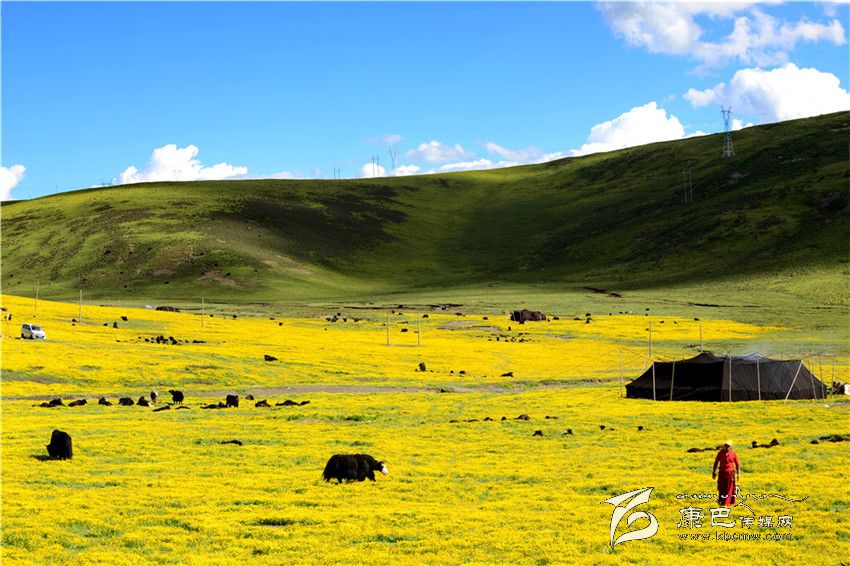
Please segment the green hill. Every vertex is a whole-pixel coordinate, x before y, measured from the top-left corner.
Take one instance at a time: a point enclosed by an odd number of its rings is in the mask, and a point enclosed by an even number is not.
[[[142,184],[75,191],[2,206],[2,292],[30,296],[38,282],[44,297],[73,299],[81,288],[88,297],[189,299],[201,296],[227,301],[340,299],[398,292],[426,294],[449,288],[552,286],[560,288],[599,287],[621,291],[718,284],[727,281],[766,281],[777,276],[802,294],[828,302],[846,302],[846,269],[850,248],[848,142],[850,112],[749,128],[734,133],[735,157],[724,160],[720,134],[522,167],[441,175],[353,180],[257,180]],[[693,203],[683,199],[683,168],[692,171]]]

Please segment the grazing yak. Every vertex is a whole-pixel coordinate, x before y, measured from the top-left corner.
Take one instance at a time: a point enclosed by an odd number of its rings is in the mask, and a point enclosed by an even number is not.
[[[356,454],[350,455],[338,454],[332,456],[328,461],[323,473],[323,478],[328,481],[335,477],[340,484],[343,481],[363,481],[368,477],[371,481],[375,481],[375,476],[374,472],[379,471],[385,475],[389,474],[386,465],[381,460],[380,462],[371,456],[366,454]]]
[[[72,447],[72,441],[70,435],[63,431],[57,430],[53,430],[51,438],[50,444],[46,445],[47,450],[51,459],[62,459],[60,460],[72,459],[73,454]]]
[[[158,397],[158,393],[155,389],[150,392],[150,399],[152,404],[156,404]]]
[[[151,405],[150,401],[148,400],[143,396],[142,396],[137,400],[137,405],[146,407],[150,407]]]
[[[135,403],[132,398],[127,397],[123,397],[119,399],[119,405],[124,406],[133,406]]]
[[[173,403],[182,404],[184,400],[184,395],[182,391],[176,390],[169,390],[167,391],[171,394]]]
[[[226,399],[225,402],[227,407],[231,407],[238,408],[239,404],[239,396],[237,395],[226,395]]]

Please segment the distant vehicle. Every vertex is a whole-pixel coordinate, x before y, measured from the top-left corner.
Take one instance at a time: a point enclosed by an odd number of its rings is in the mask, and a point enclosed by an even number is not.
[[[22,324],[21,337],[23,339],[46,339],[46,335],[43,329],[40,325],[34,324]]]

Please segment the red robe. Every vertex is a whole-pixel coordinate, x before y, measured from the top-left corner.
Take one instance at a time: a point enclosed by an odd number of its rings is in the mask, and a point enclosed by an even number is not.
[[[730,506],[736,504],[736,483],[735,478],[736,470],[741,469],[736,452],[724,448],[719,451],[716,457],[714,465],[715,469],[719,466],[717,478],[718,498],[718,503],[722,506]]]

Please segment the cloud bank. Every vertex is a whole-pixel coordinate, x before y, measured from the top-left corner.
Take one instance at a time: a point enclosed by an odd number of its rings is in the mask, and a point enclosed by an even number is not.
[[[0,166],[0,201],[10,200],[12,189],[24,178],[26,167],[20,164],[15,164],[10,167]]]
[[[246,175],[249,168],[242,166],[234,166],[225,162],[206,167],[196,158],[199,152],[198,147],[192,144],[179,149],[175,144],[169,144],[154,149],[148,164],[144,169],[139,170],[134,166],[130,166],[122,172],[118,179],[118,184],[126,184],[159,181],[183,181],[216,180],[227,179]]]
[[[466,151],[458,144],[451,146],[446,145],[436,140],[433,140],[429,142],[420,144],[416,150],[410,150],[405,154],[408,159],[414,161],[420,161],[428,163],[440,163],[457,160],[472,158],[475,155]]]
[[[720,83],[714,87],[704,90],[689,89],[684,96],[695,108],[714,104],[731,106],[736,114],[759,116],[769,121],[779,121],[818,115],[850,109],[850,92],[841,88],[839,78],[830,73],[811,68],[799,68],[791,62],[784,66],[771,70],[753,68],[738,70],[728,84]]]
[[[846,44],[845,31],[838,18],[825,22],[812,22],[805,18],[794,22],[780,21],[752,3],[710,2],[606,2],[599,5],[608,26],[630,46],[641,47],[652,53],[686,56],[701,62],[701,69],[720,66],[733,61],[761,66],[780,64],[788,62],[788,54],[800,43],[827,42],[837,46]],[[714,40],[706,39],[709,31],[697,19],[709,20],[716,26],[731,21],[731,28],[727,35]]]
[[[668,115],[665,109],[661,108],[653,101],[625,112],[611,120],[603,122],[592,127],[586,142],[580,148],[571,151],[570,155],[577,156],[600,152],[611,151],[628,147],[662,141],[681,139],[685,137],[685,129],[677,117],[672,114]]]

